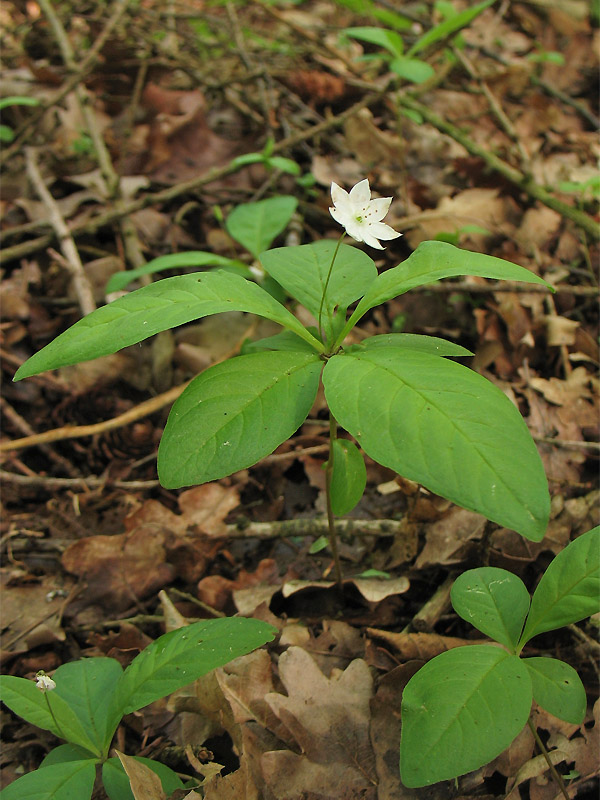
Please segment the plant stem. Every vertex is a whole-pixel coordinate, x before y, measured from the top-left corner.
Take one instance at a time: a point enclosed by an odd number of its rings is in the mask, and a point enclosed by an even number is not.
[[[329,542],[334,561],[336,581],[340,594],[343,590],[342,575],[338,549],[338,542],[335,527],[335,522],[331,504],[331,483],[333,472],[333,443],[337,437],[337,422],[330,410],[329,415],[330,432],[329,453],[326,469],[326,503],[328,523],[328,534]]]
[[[48,693],[47,691],[44,693],[49,712],[59,733],[61,737],[67,741],[69,741],[67,737],[62,731],[61,727],[56,719],[54,712],[52,709],[49,700]]]
[[[570,800],[568,793],[561,775],[556,769],[549,756],[549,754],[542,741],[530,717],[528,720],[528,725],[541,752],[547,763],[552,776],[566,800]]]
[[[346,234],[344,232],[339,239],[336,245],[331,262],[325,283],[322,295],[318,317],[318,325],[319,335],[323,340],[323,336],[321,326],[322,313],[327,290],[330,280],[335,260],[341,244]]]

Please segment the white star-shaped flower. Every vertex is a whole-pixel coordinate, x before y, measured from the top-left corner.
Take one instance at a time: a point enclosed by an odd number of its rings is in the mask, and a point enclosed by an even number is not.
[[[39,671],[36,676],[36,685],[39,690],[43,692],[50,691],[56,688],[56,684],[54,680],[47,675],[43,671]]]
[[[347,233],[356,241],[363,242],[376,249],[384,249],[378,239],[389,240],[394,239],[402,235],[382,221],[388,212],[393,197],[372,199],[368,179],[364,179],[354,186],[349,193],[333,182],[331,186],[331,195],[334,206],[329,209],[333,218],[344,227]]]

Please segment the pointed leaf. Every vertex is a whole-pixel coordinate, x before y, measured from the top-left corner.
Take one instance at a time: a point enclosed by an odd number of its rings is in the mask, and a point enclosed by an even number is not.
[[[440,356],[474,356],[472,352],[462,346],[437,337],[415,334],[397,333],[399,334],[381,334],[364,339],[356,348],[363,348],[370,349],[384,347],[399,347]]]
[[[574,540],[552,560],[534,592],[530,610],[520,643],[521,647],[535,635],[573,623],[592,615],[600,610],[600,527],[596,527]]]
[[[109,294],[123,289],[139,277],[171,269],[197,267],[201,266],[232,267],[249,272],[248,268],[243,262],[202,251],[189,251],[170,254],[153,259],[137,269],[117,272],[111,276],[105,288],[105,293]]]
[[[483,11],[495,2],[495,0],[483,0],[485,1],[466,9],[450,17],[428,31],[410,48],[409,55],[413,55],[438,41],[442,40],[469,25],[471,21]]]
[[[384,48],[394,56],[402,56],[404,49],[404,43],[402,38],[397,32],[377,27],[364,26],[366,27],[357,27],[347,28],[342,31],[345,36],[367,42]]]
[[[120,718],[119,714],[110,716],[111,705],[110,700],[123,670],[119,662],[112,658],[89,658],[64,664],[57,669],[53,677],[57,685],[55,694],[61,697],[77,715],[88,735],[101,752],[108,747]]]
[[[278,196],[261,201],[239,205],[231,212],[226,222],[226,228],[229,234],[249,251],[256,258],[271,245],[274,239],[285,229],[297,207],[297,198],[290,196]]]
[[[497,647],[480,645],[449,650],[431,660],[412,677],[404,689],[401,708],[402,724],[400,755],[401,781],[409,788],[424,786],[453,778],[483,766],[505,750],[526,724],[531,708],[532,690],[529,672],[519,658]]]
[[[341,344],[348,332],[368,310],[417,286],[429,284],[443,278],[470,275],[489,278],[529,282],[552,287],[532,272],[526,269],[499,258],[460,249],[448,243],[436,241],[426,241],[421,243],[408,259],[396,267],[380,274],[372,284],[346,324],[342,335],[338,336],[337,343]]]
[[[242,618],[221,618],[198,622],[163,635],[143,650],[132,662],[123,674],[117,687],[119,706],[123,714],[128,714],[194,681],[199,677],[239,656],[244,655],[272,640],[277,632],[275,628],[259,620]]]
[[[362,497],[366,484],[366,469],[363,457],[359,450],[353,442],[345,439],[335,439],[331,444],[333,463],[333,468],[331,484],[331,504],[334,515],[341,516],[348,513],[355,507]]]
[[[545,710],[562,720],[578,725],[582,723],[585,716],[587,701],[585,689],[576,671],[569,665],[562,661],[547,657],[523,658],[523,662],[529,671],[532,682],[534,700]]]
[[[295,247],[276,248],[260,254],[260,260],[266,271],[285,288],[287,292],[301,303],[317,318],[319,313],[322,295],[337,245],[336,241],[325,240]],[[342,244],[336,254],[321,317],[326,331],[329,337],[332,329],[335,308],[340,307],[343,311],[366,292],[376,279],[377,271],[374,262],[363,252],[354,247]]]
[[[410,81],[417,84],[422,83],[436,75],[434,69],[426,62],[419,59],[410,58],[407,56],[403,56],[394,60],[390,65],[390,69],[395,73],[406,80]]]
[[[173,488],[215,480],[252,465],[270,453],[297,430],[308,414],[316,397],[322,363],[316,354],[292,352],[269,351],[241,356],[211,367],[196,378],[185,390],[173,406],[159,446],[158,461],[159,478],[164,487]]]
[[[315,352],[314,348],[305,341],[290,331],[284,331],[278,334],[258,340],[245,342],[242,349],[242,354],[246,354],[273,350],[311,353]]]
[[[493,521],[510,528],[535,541],[543,539],[549,515],[549,495],[542,463],[524,421],[516,408],[501,391],[480,375],[454,362],[424,353],[389,347],[331,357],[324,370],[323,379],[327,401],[334,416],[371,458],[467,509],[483,514]]]
[[[86,316],[25,362],[14,375],[17,380],[45,371],[106,355],[143,340],[154,334],[211,314],[236,310],[257,314],[272,320],[297,333],[300,337],[314,345],[319,352],[322,348],[290,312],[257,285],[239,276],[219,270],[170,278],[146,286],[118,299]]]
[[[91,740],[78,717],[68,704],[55,690],[43,692],[38,689],[34,681],[14,676],[2,675],[0,679],[0,698],[12,711],[38,727],[48,730],[60,738],[81,746],[95,755],[100,755],[101,749]]]
[[[90,760],[61,763],[34,771],[20,778],[12,783],[0,792],[0,800],[75,800],[86,800],[91,797],[95,780],[96,762]]]
[[[456,612],[464,619],[486,635],[503,644],[514,652],[517,645],[530,604],[530,596],[524,584],[519,577],[503,569],[492,567],[486,567],[469,570],[461,574],[454,583],[451,590],[451,601]]]

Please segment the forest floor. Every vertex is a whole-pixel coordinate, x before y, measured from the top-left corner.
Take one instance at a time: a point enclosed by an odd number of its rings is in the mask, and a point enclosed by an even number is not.
[[[183,775],[202,780],[205,798],[385,800],[407,797],[501,797],[549,800],[559,795],[527,727],[501,756],[467,776],[420,790],[404,789],[398,774],[401,690],[420,665],[442,651],[481,637],[451,610],[449,591],[454,576],[481,564],[502,567],[522,577],[531,592],[550,561],[569,541],[598,524],[598,177],[597,94],[600,30],[585,0],[496,2],[459,33],[452,32],[419,49],[426,80],[411,84],[392,70],[388,51],[342,32],[357,26],[393,27],[409,47],[467,2],[294,2],[191,0],[53,4],[60,25],[52,25],[44,2],[5,0],[0,9],[3,43],[0,96],[36,98],[38,106],[8,105],[1,121],[11,130],[2,153],[2,440],[2,671],[29,678],[84,656],[110,655],[125,665],[152,640],[183,620],[239,614],[267,621],[280,631],[275,643],[126,718],[118,732],[120,750],[164,762]],[[334,586],[331,552],[317,543],[326,532],[324,488],[328,427],[320,394],[305,424],[270,457],[221,481],[172,492],[158,484],[155,453],[170,405],[193,374],[240,351],[245,340],[267,335],[256,318],[240,313],[217,316],[165,333],[116,354],[12,384],[13,373],[25,360],[105,298],[110,275],[170,253],[199,250],[252,264],[254,258],[228,234],[224,221],[237,205],[292,194],[299,206],[277,245],[340,237],[329,211],[331,181],[348,189],[367,176],[376,195],[395,198],[386,222],[404,234],[374,256],[381,272],[404,261],[420,242],[436,238],[525,266],[556,287],[556,293],[476,278],[444,280],[389,301],[360,321],[360,336],[402,331],[440,336],[461,343],[476,355],[466,363],[505,391],[524,416],[546,469],[553,506],[546,538],[535,544],[406,480],[367,458],[367,489],[341,541],[344,593]],[[598,773],[598,617],[535,639],[527,653],[562,658],[578,670],[589,696],[584,725],[564,723],[534,706],[534,720],[575,798],[592,792]],[[3,710],[2,786],[36,767],[57,740]],[[249,152],[267,155],[246,166],[236,158]],[[221,778],[205,767],[213,762],[224,766]],[[275,693],[287,695],[286,704],[268,703]],[[292,161],[271,163],[269,153]]]

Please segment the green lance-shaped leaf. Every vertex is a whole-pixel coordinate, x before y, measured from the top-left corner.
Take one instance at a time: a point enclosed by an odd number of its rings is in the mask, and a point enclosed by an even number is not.
[[[160,481],[168,489],[215,480],[252,465],[270,453],[297,430],[308,414],[316,396],[322,364],[316,353],[269,351],[240,356],[210,368],[198,376],[185,390],[172,407],[159,447],[158,470]]]
[[[96,761],[89,760],[60,763],[37,770],[22,777],[8,786],[0,792],[0,800],[75,800],[87,800],[91,797],[95,781]]]
[[[41,692],[33,681],[14,676],[2,675],[0,679],[0,699],[14,712],[32,724],[50,731],[58,737],[80,746],[96,755],[101,755],[101,748],[94,743],[78,717],[65,700],[53,690],[46,692]]]
[[[56,683],[54,694],[62,698],[76,714],[91,740],[101,752],[106,752],[120,719],[120,715],[110,717],[110,698],[123,671],[119,662],[111,658],[90,658],[67,663],[60,666],[55,672],[53,678]]]
[[[337,243],[328,239],[311,244],[293,247],[277,248],[260,254],[260,260],[266,271],[293,297],[301,303],[317,318],[320,310],[322,296]],[[377,269],[371,258],[363,252],[354,247],[342,244],[337,252],[328,286],[322,313],[322,319],[325,331],[330,341],[334,322],[334,312],[337,307],[343,314],[348,306],[364,294],[377,278]]]
[[[363,27],[357,27],[347,28],[343,30],[343,35],[379,46],[386,50],[393,56],[401,57],[404,51],[404,43],[402,37],[394,31],[378,27],[367,26]]]
[[[582,724],[585,714],[587,701],[585,689],[576,671],[569,665],[562,661],[547,657],[535,657],[522,659],[529,672],[532,682],[534,700],[545,710],[562,720],[575,724]]]
[[[600,527],[596,527],[574,540],[554,558],[543,575],[533,595],[531,607],[519,645],[521,647],[535,635],[573,623],[592,615],[600,610]]]
[[[272,640],[278,631],[260,620],[241,618],[223,618],[198,622],[186,627],[164,634],[142,651],[126,669],[116,687],[115,706],[123,714],[131,713],[166,695],[192,682],[201,676],[239,656],[244,655]]]
[[[552,287],[529,270],[499,258],[460,249],[448,243],[436,241],[427,241],[421,243],[408,259],[396,267],[381,273],[373,283],[352,314],[342,332],[337,338],[336,343],[340,344],[351,329],[368,310],[417,286],[428,284],[444,278],[465,275],[470,275],[494,279],[521,281]]]
[[[248,268],[243,262],[202,251],[190,251],[170,254],[153,259],[137,269],[117,272],[111,276],[105,288],[106,294],[122,290],[139,277],[171,269],[207,266],[216,267],[226,267],[240,272],[245,278],[250,276]]]
[[[391,347],[333,356],[327,363],[323,376],[326,398],[334,416],[354,437],[369,456],[385,466],[466,508],[483,514],[493,521],[517,531],[527,538],[538,541],[543,538],[549,515],[549,494],[542,464],[526,425],[518,411],[503,393],[483,377],[461,365],[429,354]]]
[[[79,746],[67,743],[56,747],[45,756],[40,765],[40,768],[51,766],[68,762],[93,760],[98,763],[101,759],[95,759],[92,753]]]
[[[518,657],[494,646],[481,645],[452,649],[432,659],[412,677],[404,689],[401,708],[402,724],[400,755],[401,779],[408,788],[419,787],[450,779],[476,769],[489,762],[507,748],[527,722],[532,703],[532,688],[528,670]]]
[[[412,55],[441,40],[444,39],[469,25],[474,18],[496,1],[494,0],[483,0],[485,1],[466,9],[450,17],[425,33],[410,49],[408,55]]]
[[[352,346],[352,351],[363,349],[371,349],[393,347],[404,348],[434,355],[459,357],[464,356],[474,356],[472,352],[458,344],[439,338],[425,335],[401,333],[395,334],[391,333],[373,336],[365,339],[356,345]]]
[[[393,60],[390,65],[390,70],[404,79],[417,84],[422,83],[431,78],[435,75],[435,71],[427,62],[406,56],[402,56]]]
[[[139,289],[100,308],[80,320],[24,363],[15,374],[15,381],[41,372],[103,356],[146,339],[154,334],[209,315],[229,311],[240,311],[252,313],[268,318],[293,331],[320,351],[324,348],[289,311],[261,288],[239,276],[219,270],[214,272],[208,272],[169,278]]]
[[[366,484],[366,469],[363,457],[359,450],[354,443],[345,439],[335,439],[331,444],[332,451],[333,467],[330,490],[332,511],[335,515],[341,516],[350,512],[357,504],[363,495]]]
[[[456,612],[465,620],[469,622],[486,635],[503,644],[513,652],[516,648],[530,604],[530,596],[524,584],[519,577],[503,569],[492,567],[487,567],[468,570],[461,574],[454,583],[451,590],[451,601]]]
[[[243,204],[236,207],[227,218],[226,227],[229,234],[249,251],[255,258],[272,244],[273,240],[283,231],[289,222],[297,206],[297,198],[290,196],[278,196],[253,203]]]

